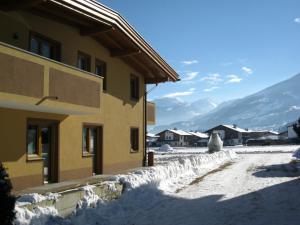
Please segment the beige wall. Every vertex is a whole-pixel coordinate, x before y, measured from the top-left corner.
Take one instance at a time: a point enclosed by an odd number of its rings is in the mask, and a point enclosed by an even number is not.
[[[142,165],[143,151],[144,146],[143,139],[144,126],[143,109],[143,103],[144,81],[143,77],[118,58],[111,58],[107,49],[106,49],[93,39],[89,37],[81,37],[77,29],[25,13],[16,14],[16,12],[8,15],[0,14],[0,27],[6,27],[0,30],[0,41],[15,45],[21,48],[27,49],[29,29],[30,30],[40,33],[61,43],[62,47],[62,62],[74,66],[76,65],[77,54],[78,50],[91,55],[92,59],[92,73],[94,69],[95,58],[105,61],[107,64],[107,91],[102,94],[100,112],[94,115],[77,116],[75,115],[62,115],[0,108],[0,141],[1,145],[0,158],[8,168],[10,176],[18,187],[24,179],[32,183],[25,186],[34,186],[42,182],[42,161],[30,162],[26,162],[26,124],[27,118],[38,118],[59,120],[59,156],[60,180],[78,178],[92,174],[92,157],[82,157],[82,127],[83,123],[89,123],[98,124],[103,126],[103,168],[104,173],[110,173]],[[131,73],[140,76],[140,99],[136,102],[130,100],[130,77]],[[139,153],[130,153],[130,127],[138,127],[140,132],[139,149]],[[14,33],[18,34],[18,40],[12,39]],[[33,177],[36,177],[35,181],[31,181]]]

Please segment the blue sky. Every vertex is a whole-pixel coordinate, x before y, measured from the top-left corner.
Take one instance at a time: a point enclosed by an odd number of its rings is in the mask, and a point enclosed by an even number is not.
[[[177,97],[187,101],[192,101],[202,98],[208,97],[218,102],[249,95],[278,82],[286,79],[300,72],[300,0],[294,0],[155,0],[101,0],[100,2],[119,12],[181,76],[182,82],[161,84],[148,95],[150,99],[159,98],[164,96]]]

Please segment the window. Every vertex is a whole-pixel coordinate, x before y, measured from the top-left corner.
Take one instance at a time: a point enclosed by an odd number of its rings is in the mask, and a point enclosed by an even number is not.
[[[139,129],[137,128],[131,128],[130,136],[131,142],[131,151],[137,152],[139,149]]]
[[[30,43],[29,50],[34,53],[45,57],[51,59],[58,61],[60,61],[60,44],[57,42],[43,36],[39,34],[33,33],[31,33],[30,36]]]
[[[107,90],[107,85],[106,70],[106,63],[102,61],[98,60],[96,60],[95,70],[95,74],[103,77],[104,78],[103,81],[103,90]]]
[[[98,138],[99,128],[97,127],[88,126],[84,126],[83,128],[82,135],[82,148],[83,154],[94,154],[96,151],[98,143]]]
[[[37,155],[39,154],[38,145],[38,126],[30,125],[28,125],[27,128],[27,154],[30,155]]]
[[[84,53],[80,52],[78,52],[77,65],[78,68],[82,70],[90,72],[91,70],[91,57],[88,55]]]
[[[130,91],[131,99],[136,100],[140,99],[139,98],[139,78],[137,76],[133,76],[133,74],[130,79]]]

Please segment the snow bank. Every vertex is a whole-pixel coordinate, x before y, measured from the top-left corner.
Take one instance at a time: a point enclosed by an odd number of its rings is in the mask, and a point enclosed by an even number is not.
[[[77,207],[79,209],[84,209],[90,207],[95,207],[100,199],[98,195],[96,195],[93,189],[96,186],[91,185],[87,185],[87,186],[82,187],[82,190],[84,190],[84,196],[82,200],[78,202]]]
[[[76,211],[70,217],[65,219],[58,216],[57,210],[51,207],[40,208],[39,206],[32,211],[16,206],[17,217],[15,221],[15,225],[40,225],[44,224],[51,225],[57,224],[64,225],[80,225],[84,224],[89,225],[102,224],[100,225],[123,224],[129,224],[130,218],[127,217],[130,215],[136,217],[132,210],[139,208],[148,208],[154,207],[157,201],[163,201],[168,199],[167,195],[161,195],[162,191],[168,194],[174,193],[178,189],[188,185],[193,180],[197,177],[201,176],[227,162],[229,162],[237,157],[235,151],[222,151],[211,154],[200,154],[182,157],[165,165],[159,165],[154,167],[141,169],[137,171],[126,174],[122,174],[112,177],[112,182],[123,182],[126,186],[126,191],[119,200],[108,203],[99,198],[95,193],[92,186],[87,186],[83,187],[84,193],[84,197],[78,204]],[[142,224],[142,219],[136,224]]]
[[[31,211],[25,208],[23,208],[16,206],[15,210],[16,212],[16,218],[14,222],[15,225],[42,225],[46,224],[53,225],[58,223],[49,223],[52,219],[58,221],[59,219],[57,210],[53,207],[37,207],[35,208]]]
[[[165,191],[173,192],[177,188],[187,184],[191,180],[198,176],[202,175],[209,171],[219,167],[220,165],[230,161],[238,157],[234,151],[221,151],[211,154],[207,154],[184,156],[177,158],[177,160],[172,161],[167,164],[163,165],[159,165],[151,168],[139,170],[125,175],[119,175],[115,176],[115,179],[120,182],[126,184],[126,191],[131,190],[138,187],[142,185],[150,184],[156,187]]]
[[[28,194],[25,194],[18,198],[16,203],[18,204],[16,205],[24,205],[34,203],[38,203],[47,200],[57,200],[59,198],[60,194],[56,193],[48,193],[44,195],[43,195],[36,193],[32,193]]]

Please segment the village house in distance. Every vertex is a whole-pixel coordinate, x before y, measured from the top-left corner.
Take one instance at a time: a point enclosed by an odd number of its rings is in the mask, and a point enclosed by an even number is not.
[[[209,136],[207,134],[199,132],[189,132],[181,130],[174,128],[176,129],[171,129],[165,130],[155,135],[158,136],[157,141],[157,145],[161,145],[168,144],[173,147],[203,147],[207,146]]]
[[[150,140],[148,143],[150,147],[158,147],[162,145],[167,144],[173,147],[206,147],[210,136],[213,132],[218,134],[223,142],[224,146],[249,145],[268,145],[293,144],[300,143],[300,141],[297,135],[293,129],[293,124],[296,122],[293,122],[286,125],[285,129],[280,133],[274,131],[266,130],[253,130],[245,129],[241,128],[234,124],[230,125],[222,124],[214,127],[204,132],[194,131],[186,131],[174,128],[175,129],[168,129],[160,132],[148,138]]]
[[[131,168],[142,166],[146,156],[146,125],[155,123],[155,104],[147,102],[146,85],[169,81],[174,82],[179,79],[178,75],[118,13],[92,0],[25,0],[21,1],[5,0],[0,3],[0,138],[1,147],[0,159],[8,170],[15,190],[50,183],[88,177],[94,174],[113,173]]]

